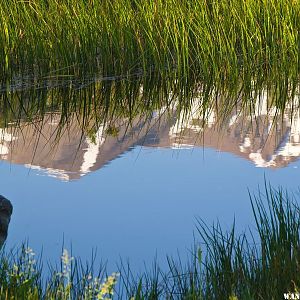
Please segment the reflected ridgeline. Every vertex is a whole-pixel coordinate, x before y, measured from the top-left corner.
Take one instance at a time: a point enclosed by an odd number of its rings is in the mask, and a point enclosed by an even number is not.
[[[10,223],[10,219],[13,211],[13,207],[10,201],[1,195],[0,196],[0,249],[1,249],[7,237],[9,224]]]
[[[256,167],[277,168],[283,167],[296,160],[300,155],[300,117],[298,88],[286,87],[287,91],[294,91],[282,94],[283,89],[264,88],[243,90],[244,86],[236,86],[235,91],[223,89],[220,91],[214,86],[196,83],[187,87],[187,83],[176,81],[155,81],[155,83],[141,80],[100,83],[78,90],[35,90],[25,93],[25,99],[20,108],[20,97],[17,102],[13,101],[16,94],[11,95],[10,107],[14,110],[4,111],[6,119],[0,130],[0,158],[38,171],[43,174],[67,181],[79,178],[104,166],[114,159],[138,145],[148,147],[170,148],[179,150],[195,147],[209,147],[224,152],[228,152],[251,161]],[[19,118],[14,118],[11,112],[17,113]],[[281,90],[281,94],[276,94],[277,90]]]

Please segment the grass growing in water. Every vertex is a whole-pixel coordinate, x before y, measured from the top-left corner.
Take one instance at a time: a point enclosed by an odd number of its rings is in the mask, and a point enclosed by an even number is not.
[[[292,0],[201,0],[103,0],[99,1],[57,0],[32,0],[28,1],[10,0],[0,0],[0,77],[3,86],[17,78],[36,78],[45,77],[50,78],[71,79],[75,77],[84,78],[98,74],[108,79],[115,76],[126,76],[130,74],[147,74],[155,70],[161,73],[176,70],[178,78],[193,76],[209,82],[212,77],[221,81],[236,81],[241,78],[249,84],[251,78],[260,79],[268,76],[278,81],[285,80],[298,81],[299,59],[300,2]]]
[[[117,274],[113,274],[103,280],[104,268],[100,268],[100,273],[93,279],[92,271],[96,266],[85,266],[78,260],[71,258],[67,251],[63,252],[61,270],[51,268],[50,275],[46,280],[42,278],[42,267],[37,267],[31,250],[23,248],[16,254],[2,252],[1,258],[0,277],[1,282],[0,299],[25,299],[58,299],[100,299],[113,296],[114,289],[114,298],[139,299],[282,299],[284,293],[298,293],[300,285],[300,207],[296,199],[282,190],[275,190],[270,187],[266,187],[265,194],[261,193],[257,196],[250,196],[257,229],[253,234],[236,235],[235,226],[228,232],[224,232],[218,223],[211,227],[199,221],[198,230],[205,246],[201,249],[196,244],[188,264],[184,264],[177,260],[168,257],[169,268],[167,272],[160,270],[158,265],[149,273],[146,272],[139,277],[134,276],[124,267],[120,268],[120,279],[116,290]],[[257,233],[259,238],[254,237]]]

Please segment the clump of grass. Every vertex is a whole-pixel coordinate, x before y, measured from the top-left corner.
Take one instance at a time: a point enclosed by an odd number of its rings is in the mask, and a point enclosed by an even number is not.
[[[223,231],[219,222],[211,227],[201,221],[198,224],[198,231],[204,243],[204,247],[194,247],[188,263],[184,264],[180,261],[169,258],[169,272],[156,271],[156,275],[144,274],[132,285],[127,278],[123,278],[128,286],[128,294],[134,296],[138,299],[228,299],[232,300],[243,299],[281,299],[285,293],[299,293],[300,279],[299,275],[300,263],[300,206],[296,200],[281,189],[275,190],[270,187],[266,187],[265,194],[261,193],[257,196],[251,196],[252,209],[256,223],[257,232],[253,232],[237,235],[235,225],[228,231]]]
[[[207,82],[212,78],[221,83],[236,81],[241,78],[249,84],[253,80],[259,82],[268,76],[271,82],[298,81],[299,67],[299,35],[300,25],[299,16],[300,6],[299,1],[289,0],[216,0],[116,0],[88,1],[66,0],[61,1],[37,0],[29,1],[9,0],[0,0],[0,25],[0,78],[3,86],[20,78],[30,79],[33,84],[38,78],[56,79],[69,81],[75,78],[84,78],[93,79],[96,73],[106,80],[122,76],[136,76],[148,74],[155,71],[161,74],[175,70],[179,79],[186,77],[195,77]]]
[[[300,269],[300,206],[296,199],[281,189],[276,190],[266,186],[265,193],[261,193],[257,196],[250,196],[257,231],[237,235],[235,225],[228,231],[223,231],[219,222],[211,227],[201,221],[198,222],[198,231],[202,239],[204,246],[200,247],[196,243],[189,255],[188,263],[184,263],[179,259],[168,258],[169,267],[167,271],[160,269],[159,265],[155,264],[152,269],[138,276],[132,273],[129,266],[121,265],[119,269],[120,277],[117,291],[116,286],[118,274],[113,274],[104,279],[105,268],[101,265],[98,276],[94,276],[92,271],[96,265],[85,266],[77,259],[72,258],[65,249],[63,253],[60,268],[51,268],[46,279],[42,277],[42,265],[35,261],[35,256],[31,249],[22,246],[21,251],[8,253],[2,251],[0,259],[0,299],[107,299],[113,297],[117,299],[227,299],[231,300],[248,299],[281,299],[285,293],[299,293],[300,281],[299,273]]]
[[[270,187],[266,187],[264,195],[250,196],[254,216],[256,223],[257,232],[252,232],[240,236],[236,236],[234,224],[230,232],[223,232],[219,223],[211,229],[204,224],[200,222],[199,232],[206,244],[207,255],[204,260],[205,271],[204,275],[206,280],[205,291],[206,298],[215,299],[227,298],[234,295],[241,299],[279,299],[283,297],[283,293],[297,289],[300,285],[300,280],[298,274],[300,266],[300,214],[299,205],[292,196],[280,189],[276,191]],[[258,239],[253,237],[258,233]]]
[[[119,275],[118,273],[114,273],[105,278],[104,273],[105,268],[100,265],[98,275],[94,277],[92,266],[85,266],[71,256],[68,251],[64,248],[61,258],[60,268],[55,268],[51,267],[47,278],[43,278],[42,273],[42,267],[40,260],[36,260],[35,255],[32,249],[23,245],[18,251],[7,254],[2,253],[1,257],[0,278],[1,285],[0,290],[0,299],[58,299],[64,300],[77,299],[97,299],[101,300],[110,299],[114,293],[115,286]]]

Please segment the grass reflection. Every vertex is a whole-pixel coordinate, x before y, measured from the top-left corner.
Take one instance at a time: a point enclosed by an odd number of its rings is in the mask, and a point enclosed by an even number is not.
[[[276,85],[256,87],[253,82],[252,89],[248,91],[242,83],[218,89],[218,85],[210,85],[204,82],[178,80],[174,77],[154,76],[141,77],[134,80],[104,81],[94,82],[83,88],[67,87],[45,88],[32,87],[0,94],[1,129],[0,158],[16,163],[20,163],[33,169],[46,170],[47,174],[65,180],[77,179],[81,176],[99,168],[135,145],[144,145],[150,147],[167,147],[179,149],[196,146],[207,146],[230,152],[251,160],[258,167],[283,167],[300,156],[300,139],[299,86],[291,82],[283,89],[278,89]],[[65,165],[58,165],[57,161],[63,161]]]

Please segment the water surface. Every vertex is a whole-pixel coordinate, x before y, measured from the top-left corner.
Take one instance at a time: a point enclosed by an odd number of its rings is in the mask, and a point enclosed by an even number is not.
[[[195,97],[188,110],[159,108],[146,116],[138,116],[132,119],[129,126],[126,118],[119,118],[110,124],[100,123],[94,131],[84,132],[76,115],[70,115],[67,124],[60,126],[61,113],[48,113],[38,122],[21,121],[2,129],[0,176],[1,180],[1,193],[11,200],[14,210],[9,229],[7,244],[9,248],[27,240],[30,246],[39,252],[42,248],[45,260],[54,261],[59,257],[63,243],[68,248],[72,247],[74,255],[79,256],[84,260],[91,257],[92,249],[97,249],[99,259],[108,260],[110,269],[114,270],[119,259],[129,260],[134,270],[141,270],[156,257],[162,266],[166,266],[166,255],[185,255],[193,242],[196,218],[200,218],[209,224],[218,220],[225,229],[230,227],[234,218],[239,232],[254,226],[248,192],[256,192],[259,186],[263,187],[265,178],[275,186],[280,185],[292,191],[298,188],[300,144],[299,112],[288,108],[279,119],[276,109],[268,109],[266,99],[259,97],[253,112],[246,114],[237,108],[219,124],[217,111],[212,109],[205,115],[199,109],[202,101]]]

